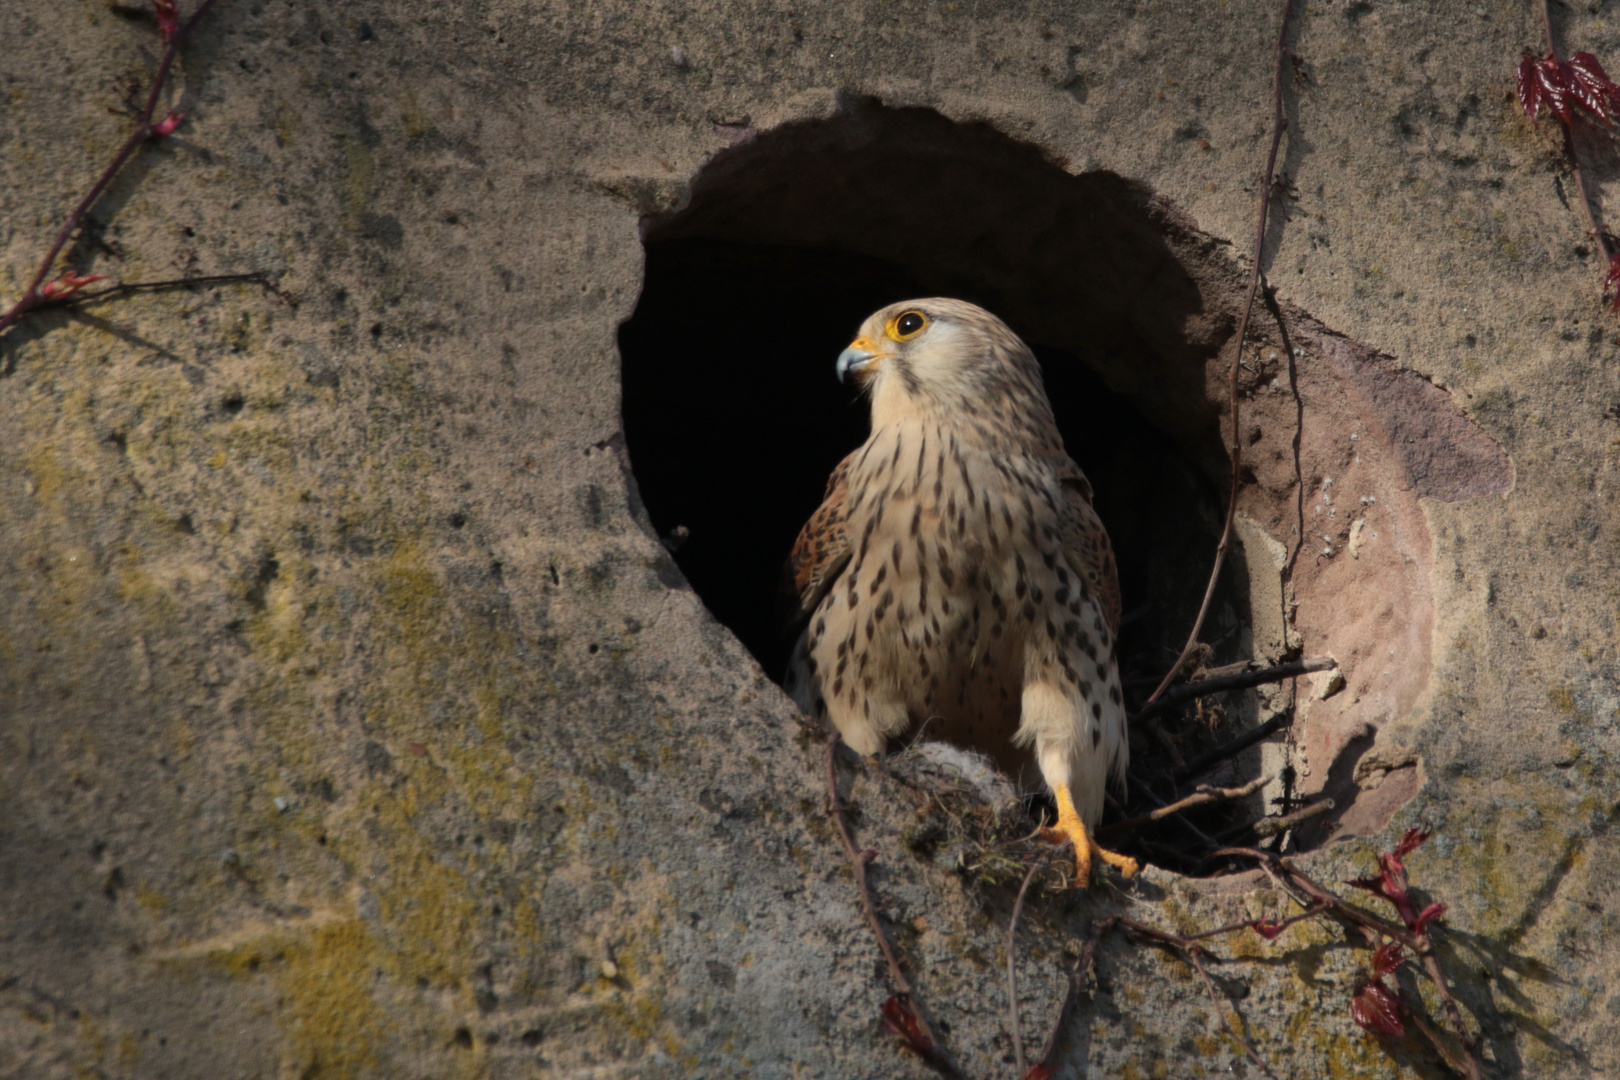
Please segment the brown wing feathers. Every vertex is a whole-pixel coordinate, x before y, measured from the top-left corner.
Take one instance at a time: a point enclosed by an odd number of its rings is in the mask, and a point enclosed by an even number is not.
[[[792,620],[802,619],[813,613],[852,556],[846,525],[846,502],[848,491],[848,473],[855,453],[850,453],[835,467],[829,478],[822,504],[800,531],[788,560],[786,587],[793,600]]]

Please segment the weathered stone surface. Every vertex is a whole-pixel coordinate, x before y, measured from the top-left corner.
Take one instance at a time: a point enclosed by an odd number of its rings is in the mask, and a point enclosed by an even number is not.
[[[1030,144],[1089,192],[1136,191],[1154,207],[1186,318],[1163,324],[1154,278],[1119,323],[1183,367],[1098,367],[1217,475],[1221,363],[1264,144],[1276,4],[834,3],[802,6],[482,3],[315,7],[226,0],[188,49],[177,85],[187,124],[115,182],[74,262],[133,280],[259,268],[275,274],[296,308],[248,287],[153,294],[33,317],[0,344],[0,568],[0,1077],[920,1076],[878,1025],[883,977],[822,806],[821,745],[733,635],[710,617],[650,528],[625,465],[616,332],[639,298],[643,229],[696,202],[700,170],[804,122],[836,126],[870,109],[923,109]],[[1362,874],[1393,831],[1419,822],[1439,835],[1410,859],[1417,884],[1449,905],[1444,955],[1495,1076],[1602,1076],[1619,1069],[1620,968],[1614,839],[1617,690],[1616,334],[1553,131],[1515,113],[1510,70],[1540,30],[1528,7],[1320,3],[1301,8],[1284,167],[1293,184],[1267,266],[1300,348],[1301,474],[1260,456],[1245,525],[1294,550],[1286,509],[1355,455],[1341,420],[1364,418],[1387,453],[1367,457],[1406,549],[1364,535],[1352,560],[1351,513],[1297,555],[1283,597],[1308,653],[1326,643],[1357,659],[1344,690],[1310,705],[1299,759],[1357,796],[1335,843],[1304,860],[1326,882]],[[0,299],[15,297],[61,213],[122,139],[119,78],[155,52],[153,24],[134,9],[85,0],[7,13],[0,181]],[[969,1075],[1009,1074],[1002,968],[1006,896],[978,893],[903,846],[912,802],[862,767],[845,767],[861,840],[882,852],[873,880],[908,964]],[[1367,959],[1336,926],[1307,924],[1269,943],[1233,939],[1218,984],[1281,1076],[1395,1076],[1397,1061],[1350,1023],[1344,1004]],[[1074,1075],[1197,1076],[1244,1069],[1190,971],[1162,953],[1113,941],[1100,952],[1101,985],[1065,1036]],[[1285,906],[1261,880],[1189,881],[1152,868],[1136,888],[1036,906],[1022,955],[1026,1037],[1056,1013],[1062,942],[1109,909],[1186,930]],[[1620,40],[1596,15],[1554,9],[1569,43],[1612,58]],[[1255,393],[1264,450],[1291,444],[1293,395]],[[1057,305],[1012,291],[1042,334],[1072,333]],[[1397,664],[1372,665],[1388,608]]]

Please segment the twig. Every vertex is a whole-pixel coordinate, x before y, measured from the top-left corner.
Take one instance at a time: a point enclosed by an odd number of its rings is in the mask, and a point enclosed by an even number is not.
[[[955,1080],[962,1080],[962,1075],[946,1055],[923,1016],[917,996],[899,964],[880,922],[867,882],[866,866],[875,855],[873,850],[856,848],[845,817],[842,801],[838,793],[835,760],[840,737],[836,731],[827,736],[826,769],[830,814],[834,819],[859,892],[866,920],[884,956],[896,995],[883,1008],[884,1020],[905,1046],[942,1075]]]
[[[1331,811],[1336,807],[1335,799],[1326,798],[1286,815],[1278,817],[1266,817],[1246,825],[1245,828],[1252,828],[1259,837],[1267,838],[1280,835],[1311,819]]]
[[[1280,714],[1239,737],[1202,755],[1175,772],[1174,781],[1181,782],[1191,779],[1207,771],[1215,765],[1232,757],[1288,726],[1293,720],[1292,710]]]
[[[164,47],[154,79],[136,124],[112,160],[104,169],[90,189],[72,209],[38,267],[23,295],[0,318],[0,334],[4,332],[27,313],[59,297],[48,296],[42,288],[58,255],[89,212],[125,164],[145,142],[168,131],[159,131],[159,127],[168,127],[167,119],[162,125],[154,125],[153,117],[179,48],[200,19],[214,6],[216,0],[204,0],[188,20],[177,26],[170,23],[164,34]],[[154,5],[158,9],[160,28],[164,26],[165,7],[161,2]],[[173,7],[171,2],[166,9],[172,19]]]
[[[1072,968],[1065,996],[1042,1051],[1041,1059],[1033,1068],[1021,1075],[1026,1078],[1043,1069],[1041,1075],[1049,1076],[1057,1068],[1056,1053],[1061,1032],[1067,1027],[1078,999],[1083,992],[1101,935],[1114,925],[1116,919],[1108,918],[1094,924]]]
[[[1174,814],[1200,806],[1247,797],[1268,783],[1273,778],[1268,776],[1259,778],[1241,787],[1224,789],[1207,787],[1201,787],[1198,792],[1147,814],[1101,827],[1095,834],[1100,838],[1135,830]]]
[[[1212,981],[1201,959],[1201,954],[1214,957],[1192,939],[1155,928],[1119,915],[1117,922],[1136,933],[1168,945],[1180,951],[1198,972],[1203,982],[1212,1007],[1228,1032],[1244,1049],[1248,1056],[1262,1072],[1269,1076],[1275,1075],[1249,1040],[1233,1026],[1221,1005]]]
[[[297,306],[290,295],[272,285],[263,270],[254,272],[194,276],[133,283],[123,282],[97,290],[77,293],[60,300],[48,301],[39,306],[71,307],[119,295],[175,288],[189,288],[236,283],[251,283],[276,296],[290,306]]]
[[[1144,707],[1133,719],[1138,722],[1168,713],[1186,702],[1217,693],[1243,689],[1281,681],[1301,675],[1336,668],[1338,663],[1333,657],[1319,656],[1263,668],[1252,667],[1252,661],[1234,667],[1246,669],[1212,676],[1178,686],[1166,693],[1158,700]]]
[[[1600,251],[1606,264],[1614,257],[1600,219],[1589,195],[1576,147],[1572,124],[1562,124],[1566,151],[1570,162],[1580,201]],[[1554,60],[1561,60],[1556,44],[1550,10],[1550,0],[1540,0],[1540,12],[1549,53]]]
[[[1273,90],[1273,124],[1269,152],[1259,194],[1259,204],[1248,287],[1235,339],[1236,344],[1229,378],[1229,408],[1231,416],[1231,476],[1228,506],[1207,587],[1192,629],[1180,654],[1145,704],[1151,705],[1161,697],[1197,645],[1199,634],[1210,607],[1230,542],[1241,481],[1241,448],[1239,374],[1250,316],[1261,277],[1261,268],[1270,204],[1274,188],[1276,162],[1283,133],[1287,127],[1283,98],[1284,70],[1288,53],[1286,43],[1294,0],[1283,0],[1283,12],[1274,53]]]
[[[1039,871],[1044,868],[1047,860],[1043,855],[1030,865],[1017,894],[1009,921],[1007,940],[1007,981],[1009,1020],[1018,1077],[1025,1077],[1026,1065],[1022,1040],[1017,988],[1015,955],[1016,931],[1028,888]]]

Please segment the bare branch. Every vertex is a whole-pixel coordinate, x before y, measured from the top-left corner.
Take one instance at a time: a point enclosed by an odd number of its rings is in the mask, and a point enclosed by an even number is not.
[[[204,0],[191,17],[177,27],[171,24],[164,32],[164,48],[151,86],[134,128],[89,190],[72,209],[43,257],[23,295],[0,318],[0,335],[29,312],[46,305],[52,299],[43,288],[57,257],[90,211],[123,167],[144,143],[172,129],[170,122],[179,120],[176,114],[160,124],[154,124],[153,119],[163,88],[167,81],[179,49],[199,20],[213,7],[217,0]]]
[[[941,1075],[956,1080],[963,1076],[946,1055],[923,1015],[919,1000],[900,966],[881,924],[867,882],[866,866],[876,854],[871,849],[857,849],[848,826],[838,791],[835,761],[840,738],[835,730],[827,735],[826,768],[830,816],[834,819],[857,886],[866,920],[886,961],[895,996],[884,1007],[884,1020],[905,1046]]]
[[[1196,793],[1146,814],[1098,828],[1096,835],[1100,838],[1135,830],[1177,813],[1200,806],[1242,798],[1250,796],[1272,780],[1271,776],[1259,778],[1241,787],[1225,789],[1201,786]]]
[[[1041,857],[1031,864],[1020,886],[1009,920],[1007,940],[1007,983],[1009,1020],[1018,1076],[1023,1077],[1027,1071],[1022,1040],[1016,976],[1016,931],[1028,889],[1035,876],[1046,864],[1046,857]]]
[[[1202,755],[1175,772],[1174,779],[1178,782],[1186,781],[1200,775],[1216,765],[1240,753],[1289,725],[1293,718],[1292,710],[1281,714],[1233,740]]]
[[[1171,712],[1177,707],[1190,701],[1217,693],[1250,688],[1255,686],[1282,681],[1305,674],[1337,668],[1337,661],[1331,657],[1312,657],[1268,667],[1256,667],[1252,661],[1232,667],[1240,670],[1221,669],[1221,673],[1175,687],[1158,700],[1146,706],[1134,717],[1134,721],[1141,721]]]
[[[1231,422],[1231,474],[1229,498],[1221,536],[1204,596],[1187,641],[1178,657],[1148,700],[1149,706],[1162,696],[1198,644],[1198,636],[1211,605],[1230,541],[1241,482],[1242,441],[1240,427],[1239,374],[1250,317],[1260,280],[1264,244],[1271,200],[1275,187],[1276,162],[1283,133],[1287,127],[1283,98],[1284,74],[1288,52],[1286,44],[1294,0],[1285,0],[1274,53],[1273,86],[1273,120],[1270,147],[1261,185],[1248,288],[1237,330],[1229,380],[1229,407]]]

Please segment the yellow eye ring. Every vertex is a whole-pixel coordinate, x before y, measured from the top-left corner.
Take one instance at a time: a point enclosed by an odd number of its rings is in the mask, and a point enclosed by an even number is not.
[[[904,342],[914,339],[928,328],[930,321],[924,313],[914,310],[908,310],[890,319],[886,326],[886,335],[896,342]]]

